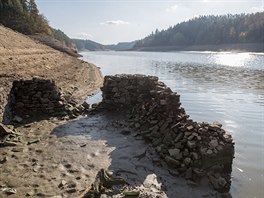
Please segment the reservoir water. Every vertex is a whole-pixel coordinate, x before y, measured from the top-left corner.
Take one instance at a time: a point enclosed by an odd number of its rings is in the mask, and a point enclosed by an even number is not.
[[[233,136],[235,144],[235,158],[233,162],[231,193],[234,198],[260,198],[264,197],[264,53],[243,53],[221,52],[82,52],[83,59],[101,68],[103,75],[111,75],[124,73],[131,74],[142,74],[158,76],[160,80],[164,82],[174,91],[181,95],[181,101],[182,105],[194,121],[205,121],[209,122],[218,121],[223,124],[223,128],[227,130]]]

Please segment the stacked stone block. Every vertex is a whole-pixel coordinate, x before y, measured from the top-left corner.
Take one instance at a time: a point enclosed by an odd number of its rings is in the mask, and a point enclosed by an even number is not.
[[[26,115],[39,114],[51,114],[57,112],[63,111],[65,107],[65,101],[60,90],[59,90],[54,81],[46,79],[33,78],[32,80],[19,80],[13,82],[12,93],[13,97],[11,102],[11,106],[14,114],[23,117]]]

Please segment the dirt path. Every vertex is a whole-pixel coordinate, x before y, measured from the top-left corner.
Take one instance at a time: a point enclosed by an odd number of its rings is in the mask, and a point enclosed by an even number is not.
[[[212,191],[205,185],[196,186],[195,184],[186,182],[183,178],[177,177],[170,173],[167,166],[160,159],[154,149],[132,130],[128,126],[124,120],[124,115],[118,113],[114,114],[105,113],[92,116],[82,117],[69,122],[56,120],[56,119],[31,124],[30,128],[24,127],[16,128],[22,135],[23,140],[20,146],[14,147],[0,148],[0,158],[4,158],[8,161],[0,164],[1,171],[0,180],[0,185],[16,189],[17,193],[8,197],[12,198],[24,197],[27,195],[34,197],[76,197],[91,186],[98,171],[102,168],[113,172],[115,175],[123,177],[130,185],[124,190],[136,190],[141,192],[140,197],[167,197],[171,198],[214,197],[218,196],[216,192]],[[106,193],[103,197],[124,197],[119,194],[122,188],[116,188]],[[28,145],[28,141],[40,140],[35,143]],[[5,193],[1,192],[2,196],[5,197]]]

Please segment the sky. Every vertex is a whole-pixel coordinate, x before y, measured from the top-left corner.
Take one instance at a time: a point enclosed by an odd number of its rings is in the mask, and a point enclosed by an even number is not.
[[[153,0],[36,0],[39,11],[48,19],[50,25],[56,29],[60,29],[64,32],[71,38],[89,39],[104,44],[115,44],[119,42],[134,41],[145,37],[153,32],[157,29],[159,30],[166,29],[179,23],[201,15],[216,15],[229,14],[252,13],[264,11],[264,0],[183,0],[179,1]]]

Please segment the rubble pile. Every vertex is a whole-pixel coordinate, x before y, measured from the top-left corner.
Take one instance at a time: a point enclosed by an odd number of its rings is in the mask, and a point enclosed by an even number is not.
[[[16,146],[21,140],[20,135],[12,125],[3,125],[1,122],[0,125],[0,147],[5,146]]]
[[[180,100],[180,96],[169,88],[163,83],[158,81],[158,77],[139,75],[117,75],[113,76],[106,76],[104,80],[102,106],[109,109],[128,108],[131,110],[131,118],[133,127],[137,129],[140,134],[150,141],[151,141],[156,150],[172,170],[172,174],[184,176],[187,180],[198,181],[206,175],[215,189],[219,191],[228,191],[230,186],[231,169],[234,153],[234,144],[231,135],[227,134],[220,123],[216,122],[211,124],[204,122],[194,122],[181,106]]]

